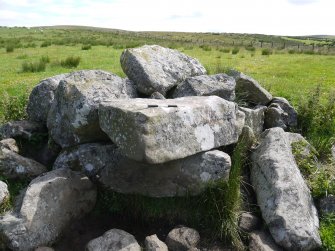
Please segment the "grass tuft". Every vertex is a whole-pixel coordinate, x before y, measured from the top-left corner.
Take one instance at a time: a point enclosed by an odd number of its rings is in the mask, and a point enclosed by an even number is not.
[[[65,59],[66,60],[61,60],[60,63],[62,67],[67,68],[76,68],[79,64],[81,59],[80,57],[70,56]]]

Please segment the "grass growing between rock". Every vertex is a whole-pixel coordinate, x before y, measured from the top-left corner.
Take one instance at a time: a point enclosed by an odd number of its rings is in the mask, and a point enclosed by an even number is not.
[[[248,137],[242,136],[234,151],[232,159],[232,165],[228,182],[221,180],[208,185],[207,189],[201,194],[197,196],[191,196],[168,198],[153,198],[137,195],[126,195],[101,189],[98,194],[98,202],[94,212],[97,214],[116,214],[120,213],[127,216],[130,220],[135,222],[139,221],[157,223],[165,222],[172,223],[176,225],[183,224],[198,230],[211,241],[217,239],[224,241],[227,245],[232,246],[237,250],[243,250],[244,246],[238,228],[238,218],[241,208],[241,197],[240,192],[241,174],[241,170],[245,164],[247,152],[250,146],[250,141],[248,141]]]
[[[334,251],[335,249],[335,214],[330,214],[321,218],[320,230],[320,234],[323,244],[323,246],[322,250],[325,251]]]

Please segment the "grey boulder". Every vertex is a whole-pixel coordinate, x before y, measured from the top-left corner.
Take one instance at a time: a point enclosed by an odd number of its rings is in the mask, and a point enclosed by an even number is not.
[[[15,140],[15,139],[10,138],[6,138],[6,139],[0,141],[0,149],[5,148],[14,152],[19,153],[19,149]]]
[[[208,96],[215,95],[230,101],[234,101],[235,97],[235,89],[236,83],[234,78],[225,74],[218,74],[214,75],[202,75],[188,78],[181,83],[177,87],[173,93],[172,97],[174,98],[190,96]]]
[[[155,92],[151,94],[150,98],[153,99],[164,99],[162,100],[166,99],[162,94],[158,92]]]
[[[174,251],[186,251],[188,250],[196,247],[200,240],[200,236],[197,230],[191,228],[185,227],[178,227],[180,228],[175,228],[169,232],[165,242],[169,249],[169,250]]]
[[[216,96],[211,96],[207,97],[188,97],[169,100],[139,99],[133,99],[125,101],[121,100],[102,103],[99,108],[99,115],[100,125],[102,129],[119,148],[123,155],[135,160],[158,164],[186,157],[202,151],[208,150],[229,144],[236,143],[244,125],[244,114],[238,110],[238,106],[235,103],[227,101]]]
[[[5,124],[0,127],[0,139],[12,138],[16,138],[31,139],[32,136],[36,133],[41,134],[45,134],[47,133],[47,129],[44,125],[37,122],[25,120],[20,120],[22,121],[12,121]]]
[[[256,137],[260,136],[264,129],[264,113],[266,109],[266,106],[258,106],[253,109],[243,107],[239,107],[240,111],[244,112],[245,116],[245,125],[250,127]]]
[[[258,203],[260,207],[263,218],[269,229],[275,241],[281,246],[287,249],[294,250],[313,250],[321,247],[320,237],[318,232],[319,222],[317,212],[315,207],[309,190],[297,166],[292,152],[291,145],[288,134],[281,128],[276,127],[267,130],[262,134],[260,144],[251,155],[252,162],[251,175],[251,181],[256,193]]]
[[[112,229],[102,234],[104,235],[92,240],[88,243],[86,247],[86,251],[137,251],[141,251],[141,248],[137,242],[134,236],[122,230],[118,229]]]
[[[69,74],[61,74],[43,80],[37,85],[33,89],[29,97],[29,100],[27,106],[27,113],[29,120],[39,122],[46,124],[49,110],[54,99],[55,91],[57,88],[60,81],[66,78]]]
[[[260,228],[261,226],[261,220],[254,214],[246,212],[245,212],[241,214],[239,218],[239,228],[243,231],[247,232],[251,232]]]
[[[216,150],[200,153],[181,159],[159,164],[149,164],[135,161],[123,156],[115,145],[93,143],[95,144],[85,144],[64,150],[56,160],[53,169],[64,167],[74,170],[82,171],[94,181],[105,187],[121,193],[125,193],[140,194],[152,197],[166,197],[177,196],[194,195],[198,194],[204,190],[209,182],[214,182],[219,179],[228,180],[231,163],[229,155],[223,152]]]
[[[23,157],[17,153],[1,146],[0,151],[0,170],[3,175],[7,178],[16,178],[23,179],[35,177],[47,171],[47,168],[43,165],[31,159]]]
[[[128,77],[136,84],[138,91],[144,94],[150,95],[154,92],[158,91],[165,96],[170,89],[189,77],[206,74],[205,68],[201,65],[199,61],[184,54],[178,51],[156,45],[146,45],[138,48],[126,49],[122,54],[120,60],[122,68]]]
[[[325,215],[326,214],[334,214],[335,212],[335,196],[333,195],[329,195],[320,199],[320,210],[321,214]]]
[[[64,169],[60,169],[46,173],[34,179],[29,185],[23,197],[21,202],[15,210],[1,218],[0,223],[0,231],[3,241],[9,249],[16,251],[29,251],[41,246],[52,244],[60,235],[72,220],[79,218],[93,209],[96,201],[96,188],[87,177],[79,173]]]
[[[62,147],[66,147],[87,142],[107,140],[108,138],[101,130],[99,126],[98,113],[98,104],[106,99],[124,99],[136,97],[136,92],[133,83],[127,79],[123,79],[111,73],[98,70],[87,70],[85,71],[80,71],[69,74],[66,78],[60,81],[55,93],[55,97],[49,112],[47,121],[47,125],[52,138]]]
[[[166,244],[160,240],[158,238],[156,234],[153,235],[149,236],[148,235],[145,239],[145,250],[148,251],[168,251],[168,248]]]
[[[272,95],[260,85],[257,81],[250,77],[240,72],[236,71],[231,71],[227,74],[235,78],[236,84],[236,95],[240,98],[254,105],[267,105],[272,99]]]
[[[0,206],[8,199],[10,195],[8,189],[8,187],[6,183],[0,180]]]
[[[271,104],[278,104],[287,115],[286,117],[285,115],[285,121],[284,119],[285,124],[289,127],[293,127],[297,126],[298,120],[298,115],[296,111],[292,105],[288,102],[288,100],[282,97],[274,97],[271,102]]]
[[[252,232],[249,237],[249,251],[283,251],[283,249],[276,244],[271,236],[268,232],[262,231],[254,231],[256,232]]]

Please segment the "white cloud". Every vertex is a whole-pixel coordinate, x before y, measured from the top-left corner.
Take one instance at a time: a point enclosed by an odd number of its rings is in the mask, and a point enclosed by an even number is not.
[[[238,0],[231,1],[221,0],[167,0],[163,1],[151,0],[99,0],[95,1],[85,0],[20,0],[16,1],[8,0],[0,0],[0,25],[31,26],[65,24],[86,25],[124,29],[128,30],[185,31],[197,31],[201,32],[212,31],[246,33],[255,33],[297,35],[310,34],[333,34],[333,13],[334,5],[333,0]]]

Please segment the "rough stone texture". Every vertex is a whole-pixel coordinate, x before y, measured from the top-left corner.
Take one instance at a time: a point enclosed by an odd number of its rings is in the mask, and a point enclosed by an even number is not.
[[[162,94],[158,92],[155,92],[151,94],[150,98],[153,99],[162,99],[162,100],[166,99]]]
[[[4,201],[8,198],[9,198],[9,194],[8,187],[6,183],[0,180],[0,205],[2,205]]]
[[[86,251],[105,251],[109,250],[116,251],[141,251],[141,248],[137,242],[134,236],[122,230],[118,229],[112,229],[104,233],[104,235],[92,240],[88,243],[86,247]]]
[[[333,157],[333,162],[335,162],[335,144],[334,144],[331,149],[332,159]]]
[[[176,50],[166,48],[156,45],[146,45],[139,48],[127,49],[122,53],[120,61],[123,70],[130,79],[134,81],[139,92],[149,95],[156,91],[159,92],[165,96],[167,91],[189,77],[206,74],[205,68],[201,65],[199,61],[184,54]]]
[[[234,101],[235,97],[235,89],[236,83],[234,78],[225,74],[218,74],[214,75],[204,75],[192,77],[188,78],[178,85],[174,92],[172,97],[174,98],[190,96],[208,96],[215,95],[230,101]]]
[[[251,233],[249,237],[249,251],[283,251],[283,249],[276,244],[269,233],[262,231],[256,231],[252,233]]]
[[[320,247],[321,243],[318,231],[319,223],[317,212],[308,188],[295,162],[290,143],[289,136],[280,128],[273,128],[265,131],[262,135],[261,143],[251,155],[252,162],[251,177],[251,181],[257,196],[257,200],[261,210],[263,218],[269,229],[275,241],[280,245],[287,249],[294,250],[312,250]]]
[[[18,137],[26,139],[30,139],[34,133],[47,133],[47,128],[43,125],[39,124],[39,123],[26,120],[22,120],[20,121],[12,121],[5,124],[0,127],[0,139],[13,138],[18,138]]]
[[[48,113],[52,103],[54,99],[54,93],[57,88],[60,81],[66,78],[69,74],[61,74],[43,80],[37,85],[33,89],[29,97],[29,100],[27,106],[27,112],[29,120],[39,122],[46,124]]]
[[[281,97],[274,97],[271,102],[271,104],[278,104],[287,115],[286,117],[285,115],[285,121],[284,119],[285,124],[289,127],[293,127],[297,126],[297,119],[298,115],[296,111],[295,110],[285,98]]]
[[[169,249],[169,250],[176,251],[186,251],[192,248],[196,247],[200,240],[200,236],[198,232],[194,229],[186,227],[181,227],[179,228],[175,228],[169,232],[165,242]]]
[[[236,82],[236,95],[239,97],[244,99],[250,103],[253,104],[267,105],[272,99],[272,95],[261,86],[257,81],[246,75],[240,72],[236,71],[232,71],[228,73],[228,74],[234,77]]]
[[[0,221],[0,233],[8,248],[15,251],[29,251],[40,246],[51,244],[55,241],[72,220],[79,218],[90,211],[94,207],[96,199],[96,189],[89,179],[83,175],[66,169],[60,169],[46,173],[34,179],[28,187],[23,197],[22,202],[14,212],[6,214]]]
[[[270,128],[279,127],[285,130],[287,129],[287,126],[285,122],[288,118],[288,114],[281,108],[279,104],[273,103],[266,109],[265,113],[264,126],[266,129]]]
[[[207,183],[219,179],[228,180],[231,163],[229,155],[223,152],[216,150],[196,154],[186,158],[172,161],[161,164],[148,164],[135,161],[123,156],[115,145],[94,143],[96,144],[85,144],[64,150],[57,159],[53,167],[55,169],[64,167],[74,170],[83,171],[93,180],[106,187],[122,193],[135,193],[153,197],[182,196],[188,194],[197,195],[205,188]]]
[[[137,99],[106,102],[100,105],[99,112],[100,126],[120,149],[124,155],[135,160],[151,163],[162,163],[176,159],[183,158],[194,154],[198,152],[209,150],[221,146],[236,143],[244,125],[244,113],[240,112],[236,104],[232,102],[227,101],[216,96],[210,96],[208,97],[189,97],[170,100]],[[147,107],[153,105],[159,107]]]
[[[242,213],[239,219],[239,228],[244,231],[247,232],[251,232],[260,228],[261,226],[261,220],[255,215],[251,213]]]
[[[310,156],[315,150],[311,144],[300,134],[287,132],[286,134],[288,138],[289,142],[291,146],[294,146],[294,144],[298,143],[298,149],[299,151],[295,153],[295,157],[304,158],[306,158]],[[298,155],[300,156],[297,156]]]
[[[321,214],[324,214],[335,213],[335,196],[333,195],[328,195],[328,196],[321,199],[320,202],[320,210]]]
[[[158,238],[156,234],[155,235],[147,236],[145,239],[145,250],[148,251],[168,251],[168,248],[166,244],[160,240]]]
[[[264,113],[266,109],[266,106],[259,106],[254,109],[244,108],[246,107],[242,107],[238,108],[245,114],[245,125],[250,127],[253,131],[254,135],[257,137],[263,132],[264,124]]]
[[[69,74],[65,79],[60,82],[55,93],[55,98],[48,115],[47,124],[50,133],[55,142],[64,147],[66,147],[82,143],[98,141],[109,139],[101,130],[99,126],[98,115],[98,109],[99,103],[106,99],[124,99],[136,97],[136,92],[133,83],[127,79],[123,79],[111,73],[98,70],[88,70],[86,71],[80,71]]]
[[[5,148],[14,152],[19,153],[19,149],[16,143],[15,139],[9,138],[5,139],[0,141],[0,149],[3,148]]]
[[[28,178],[35,177],[47,171],[46,167],[39,163],[31,159],[26,158],[21,156],[15,152],[10,150],[6,148],[0,148],[0,170],[3,176],[10,178]]]

